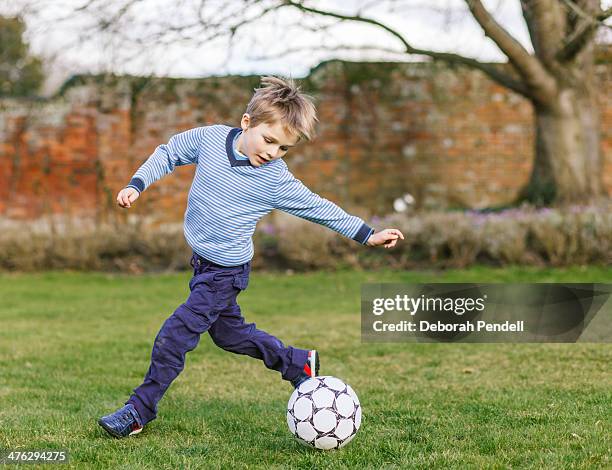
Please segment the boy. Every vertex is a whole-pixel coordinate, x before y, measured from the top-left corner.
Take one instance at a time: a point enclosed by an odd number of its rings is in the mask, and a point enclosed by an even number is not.
[[[122,408],[97,422],[114,437],[121,438],[141,432],[145,424],[156,418],[158,403],[172,382],[184,368],[185,354],[196,347],[202,334],[208,331],[214,343],[225,350],[263,360],[266,367],[277,371],[295,387],[319,372],[319,358],[316,350],[306,350],[284,345],[281,341],[244,320],[236,296],[247,287],[253,253],[252,237],[258,220],[275,208],[326,226],[362,244],[392,248],[403,235],[398,229],[387,229],[377,233],[359,218],[348,214],[331,202],[313,193],[291,174],[282,158],[302,139],[312,140],[317,119],[315,107],[308,95],[303,94],[293,81],[272,77],[262,77],[262,88],[257,88],[241,120],[241,128],[214,125],[196,128],[173,136],[166,145],[160,145],[134,175],[130,182],[117,196],[118,205],[128,209],[148,186],[181,165],[196,163],[195,176],[189,193],[184,226],[185,238],[193,249],[191,264],[195,271],[189,285],[191,294],[163,324],[154,342],[150,366],[142,384],[136,389]]]

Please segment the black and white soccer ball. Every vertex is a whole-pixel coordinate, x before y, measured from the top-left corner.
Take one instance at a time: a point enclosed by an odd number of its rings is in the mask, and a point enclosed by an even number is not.
[[[352,440],[360,427],[362,414],[359,400],[353,389],[338,378],[330,376],[321,376],[305,380],[292,394],[287,405],[287,421],[289,429],[300,443],[320,449],[333,449],[342,447]]]

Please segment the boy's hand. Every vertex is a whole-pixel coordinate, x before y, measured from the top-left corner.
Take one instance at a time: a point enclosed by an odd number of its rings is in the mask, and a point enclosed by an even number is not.
[[[133,188],[123,188],[118,194],[117,198],[117,202],[120,207],[127,208],[131,208],[131,203],[135,201],[140,195],[138,191]]]
[[[398,239],[404,240],[404,236],[400,230],[396,229],[386,229],[379,232],[372,234],[367,241],[365,245],[372,246],[378,246],[382,245],[386,248],[391,248],[395,246]]]

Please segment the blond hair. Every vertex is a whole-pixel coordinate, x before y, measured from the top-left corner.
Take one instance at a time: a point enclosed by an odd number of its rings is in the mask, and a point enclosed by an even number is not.
[[[250,115],[252,127],[254,127],[261,123],[272,123],[280,121],[287,132],[309,141],[315,137],[315,125],[317,121],[316,112],[312,97],[301,92],[292,78],[282,78],[274,76],[265,76],[260,79],[262,87],[254,89],[254,94],[247,106],[246,112]]]

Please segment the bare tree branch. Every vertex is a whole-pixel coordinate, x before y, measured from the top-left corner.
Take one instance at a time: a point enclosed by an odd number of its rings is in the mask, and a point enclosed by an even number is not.
[[[281,4],[294,7],[304,12],[317,14],[323,16],[327,16],[339,19],[366,23],[374,25],[381,28],[397,38],[404,46],[407,51],[412,48],[401,34],[388,26],[376,20],[359,15],[361,14],[353,15],[346,15],[342,14],[306,6],[302,3],[291,0],[283,0]]]
[[[567,37],[563,44],[559,49],[555,56],[560,62],[564,62],[571,61],[584,47],[593,37],[596,31],[608,17],[612,16],[612,8],[609,8],[594,15],[592,15],[586,12],[572,1],[568,0],[563,0],[581,19],[577,24],[571,35]]]
[[[578,4],[571,0],[562,0],[569,8],[573,10],[576,15],[581,17],[586,20],[591,20],[600,23],[600,25],[605,27],[612,28],[612,26],[607,25],[603,22],[612,15],[612,7],[598,14],[593,16],[584,11]]]
[[[472,58],[453,53],[446,53],[416,48],[410,45],[404,37],[399,32],[376,20],[358,15],[346,15],[307,6],[299,2],[291,0],[282,0],[283,5],[295,7],[301,11],[348,21],[360,22],[376,26],[386,31],[398,39],[404,47],[405,53],[427,56],[437,60],[464,65],[480,70],[486,74],[491,78],[502,85],[528,98],[533,98],[532,93],[526,85],[492,64],[484,63]]]
[[[556,84],[554,78],[548,72],[537,58],[533,56],[511,35],[499,24],[485,8],[482,4],[480,0],[465,0],[472,14],[484,31],[486,36],[491,38],[500,49],[508,58],[522,77],[529,88],[533,90],[532,96],[538,100],[545,101],[556,92]]]
[[[305,46],[289,48],[285,48],[281,52],[270,54],[249,56],[249,60],[268,60],[280,58],[290,54],[312,51],[333,52],[353,51],[366,52],[366,51],[390,53],[400,55],[405,55],[404,51],[389,48],[374,46],[350,46],[346,45],[326,46],[320,45],[322,46]]]
[[[555,55],[566,34],[569,18],[559,0],[521,0],[525,18],[528,24],[534,48],[537,52],[537,59],[541,61],[548,70],[554,70],[557,65]]]

